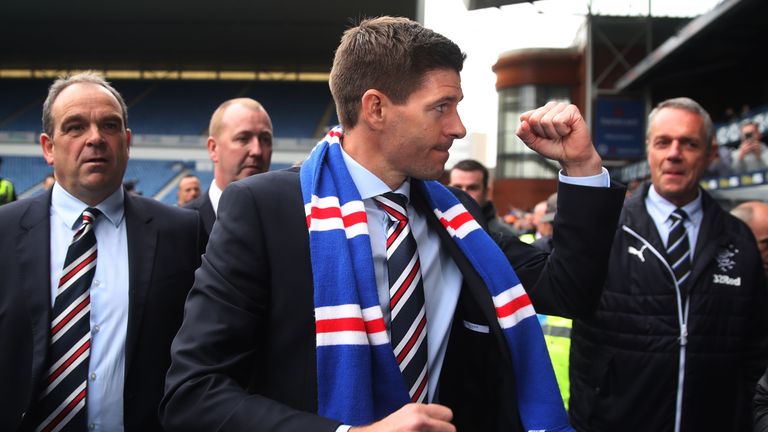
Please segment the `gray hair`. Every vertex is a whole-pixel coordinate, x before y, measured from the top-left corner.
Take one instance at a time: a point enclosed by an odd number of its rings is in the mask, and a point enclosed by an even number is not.
[[[683,110],[698,115],[702,118],[706,145],[707,150],[711,148],[714,136],[714,130],[711,118],[707,111],[698,103],[692,99],[685,97],[680,97],[665,100],[659,103],[650,113],[648,119],[646,133],[646,139],[650,138],[651,126],[655,117],[661,109],[670,108]]]
[[[123,127],[127,129],[127,106],[123,98],[120,94],[101,74],[91,71],[87,71],[73,75],[66,75],[58,77],[51,85],[43,105],[42,124],[44,133],[51,137],[54,135],[54,121],[52,113],[52,107],[56,99],[64,89],[74,84],[82,83],[86,83],[98,85],[109,91],[117,100],[121,107],[122,113]]]

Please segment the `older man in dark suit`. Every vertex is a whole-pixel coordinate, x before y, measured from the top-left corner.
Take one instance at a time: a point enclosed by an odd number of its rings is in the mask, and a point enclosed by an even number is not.
[[[214,178],[209,188],[204,193],[185,205],[186,208],[197,210],[200,214],[207,236],[210,235],[216,216],[218,205],[222,192],[230,183],[250,176],[268,171],[271,163],[273,137],[272,122],[265,108],[258,102],[249,98],[235,98],[223,102],[213,113],[210,121],[207,145],[209,156],[214,166]]]
[[[175,340],[161,416],[166,429],[182,431],[395,431],[508,430],[568,430],[563,404],[557,392],[539,326],[527,295],[511,276],[510,260],[533,299],[546,311],[572,315],[587,312],[598,297],[612,235],[623,198],[622,188],[575,186],[586,179],[610,186],[577,108],[567,104],[555,104],[524,114],[520,134],[532,148],[561,162],[568,179],[561,184],[560,223],[557,248],[551,257],[510,237],[497,237],[504,254],[477,222],[482,218],[475,202],[465,194],[428,180],[440,177],[452,142],[466,133],[456,108],[463,96],[459,76],[465,57],[452,41],[407,19],[383,17],[367,20],[345,33],[333,64],[331,87],[343,127],[332,130],[299,170],[264,173],[229,185],[223,194],[210,242],[185,309],[185,320]]]
[[[125,103],[119,93],[97,74],[85,73],[59,79],[52,84],[43,108],[44,132],[40,137],[44,157],[54,168],[57,181],[50,192],[0,207],[0,250],[4,251],[0,266],[0,393],[0,420],[3,430],[124,431],[162,431],[156,414],[169,361],[169,346],[182,320],[183,304],[200,257],[202,230],[197,213],[175,208],[124,191],[122,181],[129,155],[130,140]]]

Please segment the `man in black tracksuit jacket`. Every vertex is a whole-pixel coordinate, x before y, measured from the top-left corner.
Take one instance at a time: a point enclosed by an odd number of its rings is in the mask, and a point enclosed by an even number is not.
[[[625,204],[613,244],[608,275],[597,311],[573,323],[570,371],[571,381],[570,415],[574,426],[579,431],[741,431],[750,429],[750,403],[757,380],[765,368],[768,351],[768,293],[761,261],[754,238],[747,226],[723,210],[698,184],[711,152],[711,122],[703,109],[689,99],[682,98],[663,102],[649,117],[648,155],[653,181]],[[699,230],[692,247],[691,271],[687,279],[676,279],[671,265],[667,263],[666,239],[670,228],[659,224],[660,208],[671,212],[676,207],[689,211],[691,220]]]

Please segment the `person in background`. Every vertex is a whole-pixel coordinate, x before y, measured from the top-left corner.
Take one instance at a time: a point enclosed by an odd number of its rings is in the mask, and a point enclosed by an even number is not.
[[[209,136],[207,140],[207,149],[214,168],[214,178],[207,191],[194,200],[186,204],[186,208],[197,210],[201,216],[206,233],[209,237],[216,218],[219,201],[223,190],[231,183],[249,176],[269,171],[272,156],[273,134],[272,122],[265,108],[258,102],[249,98],[235,98],[224,102],[213,112],[209,126]]]
[[[199,197],[201,193],[199,178],[192,174],[187,174],[179,181],[177,193],[177,206],[182,207]]]
[[[551,252],[553,247],[553,223],[557,209],[557,192],[551,194],[545,202],[545,212],[539,219],[537,226],[537,232],[541,235],[531,244],[534,246],[546,252]]]
[[[740,173],[759,170],[763,170],[768,168],[768,146],[762,140],[762,136],[758,124],[752,121],[748,121],[741,125],[741,141],[739,146],[731,152],[732,169],[736,173]]]
[[[513,229],[500,218],[493,203],[489,198],[490,193],[488,169],[478,161],[470,159],[459,161],[450,171],[449,176],[449,185],[462,190],[474,199],[482,209],[484,217],[490,231],[510,235],[514,235]]]
[[[51,189],[53,186],[55,182],[55,177],[53,173],[53,172],[47,174],[44,178],[42,183],[42,187],[43,191],[47,191]]]
[[[768,204],[758,201],[749,201],[739,205],[731,210],[731,214],[740,219],[749,227],[755,237],[761,255],[764,268],[768,277]]]
[[[16,201],[17,197],[14,185],[9,179],[0,177],[0,205],[1,205]],[[2,167],[2,159],[0,156],[0,167]]]

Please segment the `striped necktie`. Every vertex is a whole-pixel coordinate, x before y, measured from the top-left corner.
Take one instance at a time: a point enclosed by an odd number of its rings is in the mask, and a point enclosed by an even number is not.
[[[670,216],[672,222],[666,247],[667,259],[674,273],[675,278],[680,289],[684,294],[687,281],[691,273],[691,265],[689,241],[686,229],[684,223],[688,217],[685,211],[678,207]]]
[[[420,269],[420,263],[415,239],[411,231],[406,214],[406,196],[392,192],[375,197],[378,204],[391,219],[387,231],[387,261],[390,297],[391,341],[396,359],[408,389],[412,402],[425,402],[427,398],[428,364],[426,329],[426,315],[423,284]]]
[[[53,309],[51,327],[51,341],[46,378],[34,417],[36,431],[86,431],[87,416],[86,411],[87,377],[89,365],[90,343],[90,286],[94,276],[96,267],[97,248],[93,222],[102,213],[96,208],[86,208],[79,219],[80,224],[67,251],[61,278],[58,285]]]

